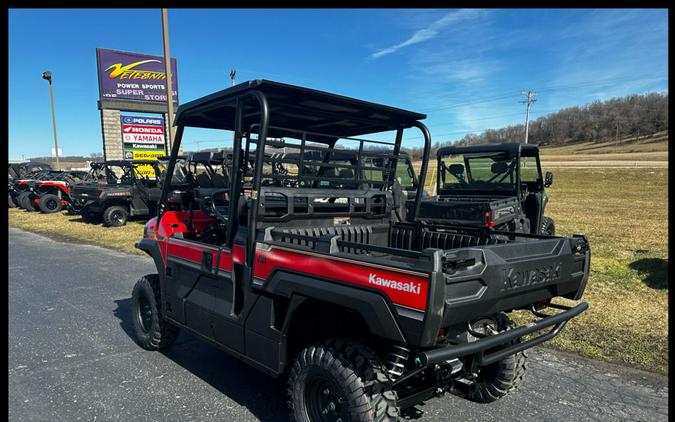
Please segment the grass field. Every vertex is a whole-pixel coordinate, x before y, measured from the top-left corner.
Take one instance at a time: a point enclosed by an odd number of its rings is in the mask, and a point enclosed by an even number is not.
[[[592,252],[591,276],[583,299],[589,302],[590,309],[567,325],[559,337],[547,343],[548,347],[557,348],[595,358],[622,363],[656,372],[667,373],[668,367],[668,250],[668,202],[667,169],[555,169],[554,185],[548,190],[550,198],[547,214],[555,220],[557,233],[564,236],[582,232],[590,237]],[[9,209],[9,225],[63,239],[100,245],[127,252],[143,254],[132,246],[142,237],[142,222],[132,222],[121,228],[107,228],[82,222],[79,216],[60,214],[46,215],[14,209]],[[430,170],[428,180],[435,177],[434,165]],[[526,315],[518,315],[516,319],[524,320]]]
[[[569,324],[560,336],[547,345],[569,351],[577,352],[590,357],[624,363],[656,372],[668,373],[668,173],[667,169],[555,169],[555,184],[548,190],[550,198],[547,214],[555,220],[557,235],[583,233],[589,236],[592,251],[591,276],[583,299],[589,302],[589,310]]]

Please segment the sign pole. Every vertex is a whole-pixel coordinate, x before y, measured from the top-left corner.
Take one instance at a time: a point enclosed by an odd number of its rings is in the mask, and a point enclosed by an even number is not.
[[[173,142],[174,134],[173,120],[174,116],[173,103],[173,92],[172,81],[171,64],[169,44],[168,25],[168,17],[166,8],[161,8],[162,20],[163,42],[166,73],[168,111],[167,120],[169,128],[167,135],[167,142],[168,150],[171,151]]]

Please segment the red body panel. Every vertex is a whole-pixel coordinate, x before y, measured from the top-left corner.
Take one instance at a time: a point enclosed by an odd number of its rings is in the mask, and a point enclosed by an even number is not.
[[[395,304],[418,310],[425,310],[427,304],[429,276],[425,274],[396,270],[373,264],[309,252],[277,247],[273,247],[269,250],[257,249],[254,276],[264,280],[268,279],[274,270],[282,269],[378,290],[382,292]],[[187,225],[189,212],[171,211],[163,214],[161,221],[158,225],[157,218],[151,219],[146,225],[146,236],[158,241],[165,266],[169,255],[201,264],[203,252],[212,253],[213,263],[217,262],[220,270],[230,271],[234,262],[244,264],[245,248],[237,245],[230,251],[224,249],[218,261],[218,247],[172,237],[177,232],[189,232]],[[200,211],[193,211],[192,225],[197,233],[207,226],[215,223],[215,219]]]
[[[55,187],[62,190],[63,192],[70,193],[71,191],[67,184],[67,182],[63,181],[44,181],[36,183],[36,187]]]
[[[393,303],[418,310],[425,310],[427,301],[429,279],[425,275],[385,269],[384,267],[334,257],[273,247],[270,251],[257,250],[254,271],[255,277],[267,280],[273,271],[277,269],[284,269],[375,289],[383,292]]]

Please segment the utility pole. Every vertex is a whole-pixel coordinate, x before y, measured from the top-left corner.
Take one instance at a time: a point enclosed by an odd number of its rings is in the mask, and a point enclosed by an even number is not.
[[[231,68],[229,75],[230,75],[231,81],[231,85],[233,86],[235,85],[235,81],[236,71],[234,68]]]
[[[527,104],[526,114],[525,131],[525,144],[529,143],[528,142],[529,130],[529,120],[530,108],[532,103],[538,101],[532,97],[536,96],[536,92],[530,91],[524,92],[524,91],[520,94],[527,96],[527,100],[523,101],[520,102],[526,104]]]
[[[161,8],[162,20],[163,41],[165,64],[168,110],[167,120],[169,128],[167,140],[168,142],[168,150],[171,151],[174,137],[174,133],[173,120],[174,116],[173,105],[173,97],[172,78],[171,63],[169,43],[167,8]]]
[[[56,168],[60,170],[59,157],[59,153],[58,148],[56,128],[55,119],[55,111],[53,94],[52,83],[52,75],[50,71],[46,71],[42,73],[42,78],[49,82],[50,95],[53,127],[54,142],[55,148]]]

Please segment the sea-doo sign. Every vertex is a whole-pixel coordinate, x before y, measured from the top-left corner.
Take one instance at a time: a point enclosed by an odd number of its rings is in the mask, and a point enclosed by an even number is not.
[[[100,98],[110,100],[119,100],[152,103],[166,103],[167,99],[164,57],[97,48],[97,57]],[[171,58],[173,98],[175,103],[178,103],[177,67],[176,60]]]

